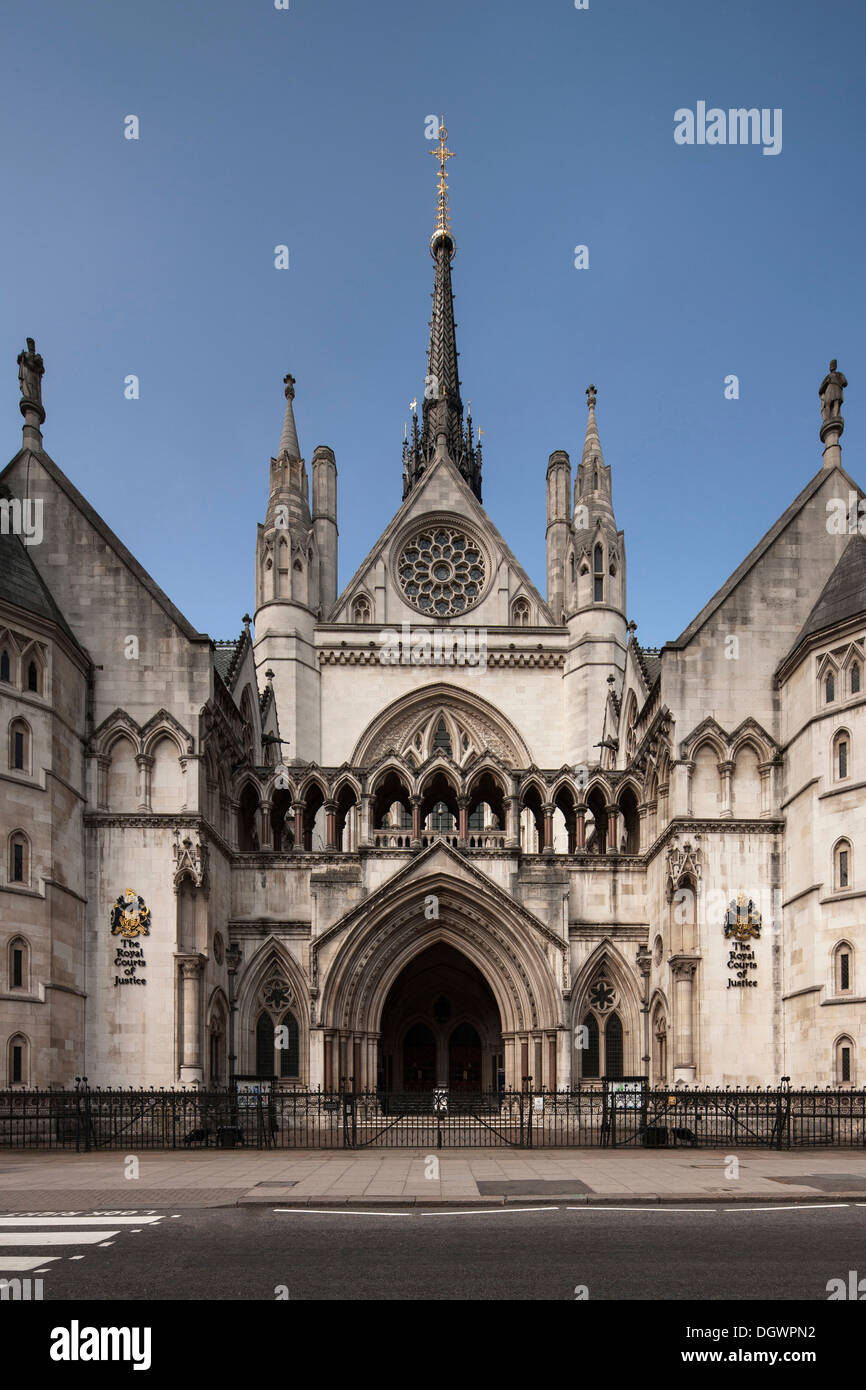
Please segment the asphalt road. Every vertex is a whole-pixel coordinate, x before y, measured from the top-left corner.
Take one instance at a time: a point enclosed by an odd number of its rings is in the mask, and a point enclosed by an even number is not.
[[[576,1287],[585,1286],[589,1300],[827,1300],[827,1282],[856,1270],[866,1277],[866,1203],[788,1209],[710,1206],[700,1209],[582,1207],[572,1212],[563,1201],[551,1209],[430,1212],[337,1214],[258,1207],[165,1210],[90,1221],[45,1217],[38,1227],[32,1215],[0,1218],[0,1278],[14,1265],[22,1277],[41,1277],[44,1300],[275,1300],[279,1293],[290,1300],[574,1300]]]

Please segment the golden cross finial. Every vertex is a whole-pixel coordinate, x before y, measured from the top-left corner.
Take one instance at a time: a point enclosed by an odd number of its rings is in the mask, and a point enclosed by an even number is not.
[[[479,440],[483,437],[484,432],[482,427],[481,429],[479,426],[478,432],[478,436]]]
[[[446,149],[447,133],[443,115],[440,122],[439,131],[439,147],[431,152],[439,160],[439,167],[437,201],[437,220],[435,234],[450,234],[450,220],[448,206],[448,193],[446,163],[447,159],[454,157],[454,153]]]
[[[414,414],[418,413],[417,412],[417,398],[413,398],[413,399],[410,403],[410,407]]]

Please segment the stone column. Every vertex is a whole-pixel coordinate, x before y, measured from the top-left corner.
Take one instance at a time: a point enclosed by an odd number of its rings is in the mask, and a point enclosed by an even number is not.
[[[259,805],[259,842],[262,850],[269,850],[273,848],[271,815],[272,803],[266,798]]]
[[[367,792],[363,792],[361,798],[360,827],[360,846],[367,847],[372,844],[372,806],[373,796]]]
[[[578,851],[585,849],[586,841],[586,834],[585,819],[587,808],[586,803],[579,803],[576,809],[576,847]]]
[[[520,849],[520,813],[519,798],[516,794],[505,798],[506,824],[506,847],[512,849]]]
[[[228,1074],[229,1080],[237,1070],[237,1015],[238,1011],[237,996],[237,975],[242,956],[242,951],[240,945],[236,943],[229,943],[226,948],[225,956],[228,975],[230,1016],[229,1021],[228,1058]]]
[[[468,809],[469,799],[465,796],[460,796],[457,798],[458,810],[458,844],[460,848],[466,848],[468,837]]]
[[[503,1034],[503,1059],[505,1074],[505,1082],[507,1090],[519,1089],[519,1078],[516,1074],[517,1068],[515,1041],[514,1036]]]
[[[773,810],[773,771],[774,763],[770,761],[759,765],[759,771],[761,779],[761,817],[766,818],[772,816]]]
[[[108,782],[111,760],[110,756],[99,755],[96,759],[97,797],[97,806],[101,809],[106,809],[108,805]]]
[[[410,796],[410,802],[412,819],[411,838],[411,848],[416,849],[421,848],[421,798],[416,795]]]
[[[180,1081],[182,1085],[200,1084],[203,1080],[201,1059],[199,982],[202,964],[201,957],[181,957],[182,1022],[182,1053],[180,1071]]]
[[[618,853],[618,836],[619,808],[614,804],[605,807],[607,815],[606,850],[607,854],[614,854]]]
[[[670,961],[675,987],[674,1081],[681,1080],[692,1085],[696,1076],[694,1033],[694,979],[698,963],[693,957],[675,956]]]
[[[694,760],[686,759],[670,762],[670,774],[672,787],[667,812],[668,819],[679,815],[692,816],[692,783],[695,766]],[[667,786],[658,785],[659,810],[661,810],[661,803],[668,793]]]
[[[147,812],[151,811],[151,775],[154,764],[154,758],[143,754],[138,754],[135,759],[138,772],[138,787],[137,791],[138,803],[138,810]]]
[[[324,802],[325,818],[325,847],[328,852],[336,852],[337,848],[336,837],[336,817],[337,807],[335,802],[331,801]]]
[[[305,832],[305,804],[301,801],[295,801],[291,804],[294,818],[293,827],[294,837],[293,852],[302,852],[305,848],[304,844]]]
[[[542,854],[554,854],[553,831],[553,818],[555,807],[553,803],[546,803],[542,806],[543,818],[543,843]]]
[[[648,804],[644,802],[640,804],[638,808],[639,828],[639,840],[638,853],[644,853],[648,847],[647,843],[648,829]]]
[[[732,796],[732,775],[735,764],[731,761],[722,761],[717,765],[721,780],[721,808],[719,814],[721,818],[729,818],[733,817]]]

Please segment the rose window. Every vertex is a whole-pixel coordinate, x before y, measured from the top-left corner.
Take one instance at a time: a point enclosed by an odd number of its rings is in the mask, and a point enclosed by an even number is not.
[[[440,617],[454,616],[469,610],[479,601],[486,577],[485,561],[479,546],[463,532],[449,525],[421,531],[404,546],[397,566],[400,585],[408,602],[419,611]]]

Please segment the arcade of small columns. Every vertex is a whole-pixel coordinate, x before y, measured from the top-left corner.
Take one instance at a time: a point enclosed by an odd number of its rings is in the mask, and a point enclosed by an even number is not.
[[[654,807],[639,801],[631,778],[616,787],[596,775],[585,788],[572,776],[511,772],[483,767],[463,775],[452,762],[435,758],[422,772],[394,759],[373,774],[348,777],[344,771],[319,769],[288,788],[274,777],[263,787],[243,773],[239,795],[232,802],[235,842],[242,851],[312,852],[314,847],[324,853],[354,852],[359,848],[423,848],[435,838],[445,838],[459,849],[499,848],[551,855],[559,853],[640,853],[646,846],[646,817]],[[432,811],[443,805],[453,818],[453,830],[436,831],[428,824]],[[400,807],[412,821],[404,827],[398,821]]]

